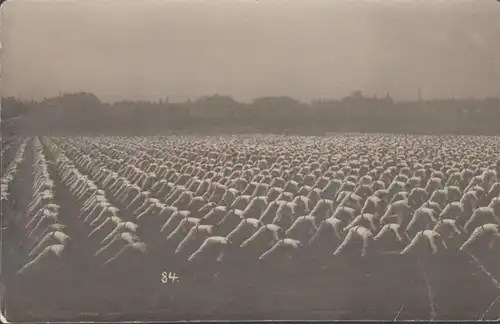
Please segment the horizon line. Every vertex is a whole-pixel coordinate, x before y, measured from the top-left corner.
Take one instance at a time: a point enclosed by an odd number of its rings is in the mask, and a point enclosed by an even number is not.
[[[288,98],[303,103],[310,104],[319,101],[342,101],[343,99],[351,97],[353,93],[360,91],[364,99],[379,99],[390,98],[394,103],[417,102],[442,101],[469,101],[500,100],[500,95],[480,97],[476,97],[472,95],[464,96],[439,97],[429,98],[398,99],[392,98],[390,91],[383,95],[366,93],[360,90],[354,90],[342,97],[320,97],[303,100],[289,95],[283,94],[256,96],[246,100],[241,100],[235,99],[235,95],[216,93],[193,96],[175,95],[170,95],[156,96],[158,99],[141,99],[125,98],[117,100],[103,100],[107,97],[119,97],[122,95],[98,95],[90,91],[81,91],[61,92],[57,95],[50,96],[36,99],[28,96],[0,95],[1,99],[13,98],[18,101],[25,102],[35,102],[39,103],[47,100],[56,99],[66,95],[85,94],[91,94],[98,98],[101,103],[116,103],[130,101],[135,102],[140,101],[152,103],[157,103],[161,101],[165,101],[173,103],[184,103],[190,101],[196,101],[204,98],[217,97],[227,97],[239,103],[251,103],[258,99],[277,98]],[[152,95],[126,95],[129,97],[156,97]],[[182,100],[176,100],[172,101],[171,99],[176,97],[182,97]]]

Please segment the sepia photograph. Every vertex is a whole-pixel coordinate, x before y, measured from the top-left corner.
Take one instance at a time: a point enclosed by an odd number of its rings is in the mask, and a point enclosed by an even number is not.
[[[0,315],[1,322],[246,321],[364,321],[473,321],[500,320],[500,0],[13,0],[0,3],[1,166]]]

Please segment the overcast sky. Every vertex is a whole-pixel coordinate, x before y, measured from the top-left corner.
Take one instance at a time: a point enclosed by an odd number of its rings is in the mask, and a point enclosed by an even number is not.
[[[13,0],[1,6],[2,75],[2,94],[36,99],[56,95],[60,92],[91,91],[105,101],[128,99],[156,100],[167,96],[174,101],[216,93],[232,95],[239,100],[247,100],[260,96],[288,95],[303,100],[315,98],[341,98],[357,88],[368,94],[384,95],[387,91],[396,99],[415,99],[420,86],[424,98],[475,97],[500,96],[500,3],[494,0],[383,0],[296,0],[284,1],[150,0],[75,0],[71,1]]]

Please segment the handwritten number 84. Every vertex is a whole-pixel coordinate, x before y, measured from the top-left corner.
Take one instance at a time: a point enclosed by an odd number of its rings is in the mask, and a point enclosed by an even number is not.
[[[162,274],[161,282],[164,284],[168,283],[169,281],[173,283],[178,282],[179,277],[177,277],[175,273],[171,272],[162,272],[161,276]]]

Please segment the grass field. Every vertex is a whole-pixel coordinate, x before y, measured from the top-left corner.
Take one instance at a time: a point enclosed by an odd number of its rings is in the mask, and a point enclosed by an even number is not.
[[[459,247],[471,236],[471,230],[453,238],[443,235],[449,248],[434,255],[424,247],[417,254],[401,255],[401,249],[390,251],[377,245],[363,259],[356,242],[350,243],[355,249],[339,256],[332,256],[340,241],[314,248],[308,244],[313,232],[301,241],[303,248],[273,257],[267,263],[235,243],[221,261],[187,262],[188,255],[174,253],[176,245],[166,244],[168,233],[159,231],[169,218],[160,218],[165,207],[174,207],[176,216],[187,210],[190,218],[202,219],[209,213],[191,203],[197,197],[212,208],[223,206],[226,215],[233,211],[238,196],[249,196],[250,200],[239,210],[246,210],[252,198],[266,196],[266,208],[274,200],[286,205],[302,195],[308,208],[293,213],[293,219],[312,213],[317,202],[324,198],[329,207],[326,213],[315,215],[319,224],[343,206],[352,208],[358,216],[369,197],[378,195],[376,188],[389,189],[383,199],[389,203],[401,190],[404,201],[415,187],[425,189],[428,195],[412,212],[429,202],[434,202],[436,219],[450,202],[459,202],[467,206],[467,192],[474,192],[476,206],[462,215],[447,215],[462,227],[478,207],[497,209],[500,137],[452,136],[421,136],[348,134],[319,137],[267,135],[228,136],[100,137],[43,137],[21,138],[2,153],[2,281],[5,286],[4,311],[10,321],[99,320],[349,320],[478,320],[500,293],[496,278],[500,278],[499,244],[491,248],[481,242],[474,249],[458,252]],[[113,262],[94,256],[104,245],[102,241],[121,221],[138,224],[138,230],[119,230],[118,234],[129,232],[148,248],[146,252],[134,249],[117,237],[109,257],[120,254]],[[18,272],[36,256],[28,256],[32,248],[54,229],[53,224],[65,225],[57,229],[71,239],[69,244],[52,237],[42,244],[44,254],[24,272]],[[460,189],[458,198],[448,194],[443,202],[433,197],[434,192],[442,190],[447,193],[452,186]],[[40,216],[49,204],[59,205],[54,217]],[[178,282],[162,283],[162,272],[178,275]],[[491,319],[500,317],[500,307],[494,304],[485,316]],[[375,215],[377,230],[371,230],[374,237],[381,229],[380,219],[387,207]],[[27,223],[39,216],[38,237]],[[342,198],[342,191],[360,198],[359,207],[351,200]],[[241,218],[262,218],[262,212],[252,210]],[[63,254],[51,254],[50,246],[64,245]],[[203,243],[205,236],[197,234],[192,253]],[[373,190],[363,197],[359,188],[365,185]],[[50,193],[50,197],[35,205],[36,199]],[[421,225],[421,230],[434,228],[435,223]],[[404,185],[400,191],[392,191],[398,181]],[[261,224],[282,224],[275,218]],[[93,198],[98,196],[109,205],[101,205]],[[440,179],[438,188],[430,186],[434,179]],[[413,177],[420,179],[418,184],[410,184]],[[495,222],[483,219],[477,225]],[[189,225],[183,237],[196,225]],[[279,195],[271,196],[274,187]]]

